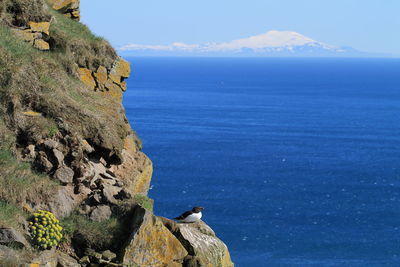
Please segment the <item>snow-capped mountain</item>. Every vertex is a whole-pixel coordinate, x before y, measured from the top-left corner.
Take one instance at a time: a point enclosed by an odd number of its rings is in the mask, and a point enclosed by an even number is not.
[[[329,45],[312,39],[296,32],[284,31],[270,31],[263,34],[235,40],[229,42],[219,43],[193,44],[188,44],[177,42],[170,45],[153,45],[131,44],[123,46],[119,49],[123,54],[132,55],[186,55],[191,56],[195,55],[228,56],[349,56],[361,53],[351,48],[346,48]]]

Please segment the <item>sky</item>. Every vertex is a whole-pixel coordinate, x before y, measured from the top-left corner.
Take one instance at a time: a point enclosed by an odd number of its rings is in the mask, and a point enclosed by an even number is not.
[[[361,51],[385,53],[400,55],[400,0],[196,0],[86,0],[81,0],[81,21],[86,24],[97,34],[107,39],[117,48],[131,43],[142,44],[165,45],[175,42],[182,42],[190,44],[200,44],[210,42],[225,42],[264,33],[271,30],[286,31],[294,31],[321,42],[336,46],[350,46]]]

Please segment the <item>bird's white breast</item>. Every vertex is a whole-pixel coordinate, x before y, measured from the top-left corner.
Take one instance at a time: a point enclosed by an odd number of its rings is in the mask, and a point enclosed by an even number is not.
[[[185,219],[181,220],[181,222],[195,222],[201,219],[202,215],[202,213],[200,212],[198,213],[194,213],[186,217]]]

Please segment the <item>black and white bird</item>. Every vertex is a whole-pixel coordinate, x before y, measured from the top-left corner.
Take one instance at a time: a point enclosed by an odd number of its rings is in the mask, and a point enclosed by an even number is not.
[[[194,207],[192,210],[184,212],[184,213],[173,219],[180,221],[178,222],[183,222],[187,223],[199,221],[200,220],[202,216],[202,212],[201,211],[205,209],[202,207]]]

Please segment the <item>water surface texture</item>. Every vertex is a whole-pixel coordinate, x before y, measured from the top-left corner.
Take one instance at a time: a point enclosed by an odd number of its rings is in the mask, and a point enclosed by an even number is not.
[[[228,246],[236,266],[400,266],[400,59],[267,59],[153,58],[130,58],[133,70],[124,99],[127,115],[144,144],[144,151],[154,162],[154,173],[150,195],[155,201],[155,214],[171,218],[196,205],[205,206],[204,219]]]

